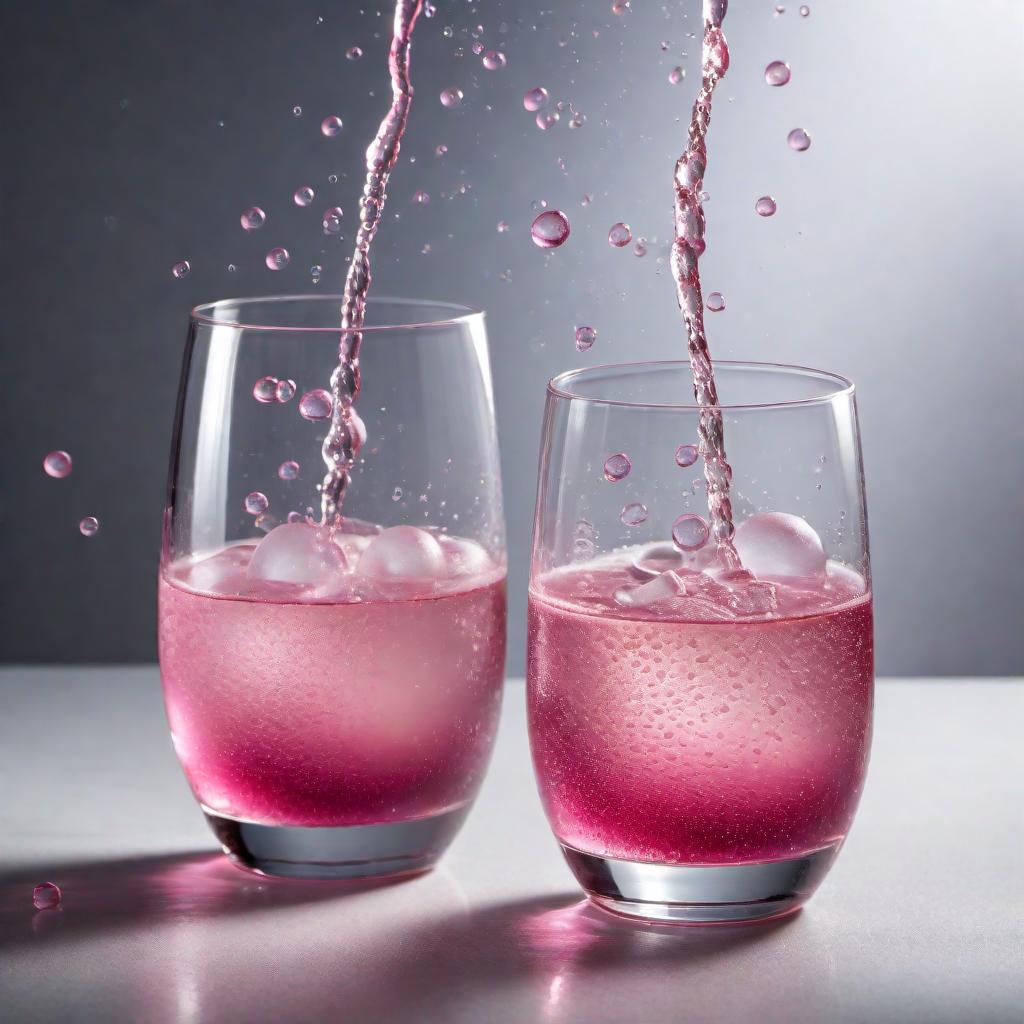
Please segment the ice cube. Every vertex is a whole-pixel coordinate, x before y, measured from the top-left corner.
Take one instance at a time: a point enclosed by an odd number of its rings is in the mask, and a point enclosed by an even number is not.
[[[305,523],[285,523],[274,528],[258,544],[247,569],[250,581],[276,582],[318,587],[327,584],[348,569],[344,551],[331,540],[329,532],[318,526]]]
[[[793,514],[778,512],[761,512],[753,515],[737,526],[734,537],[734,544],[744,567],[758,577],[778,577],[823,581],[826,571],[826,557],[820,537],[804,519]]]
[[[449,576],[467,576],[484,574],[493,567],[488,554],[482,546],[469,539],[445,536],[438,538],[447,562]]]
[[[387,529],[372,539],[361,556],[357,565],[357,572],[361,576],[382,581],[418,579],[443,579],[448,575],[444,553],[438,541],[427,531],[408,525],[401,525]]]
[[[647,607],[658,602],[677,597],[686,590],[683,580],[676,572],[669,570],[638,586],[632,587],[621,587],[614,592],[614,600],[620,605],[626,607]]]

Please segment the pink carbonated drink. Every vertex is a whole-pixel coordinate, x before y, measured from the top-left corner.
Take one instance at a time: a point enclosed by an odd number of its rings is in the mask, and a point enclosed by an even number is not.
[[[276,527],[262,542],[230,545],[213,554],[164,565],[159,584],[160,656],[166,703],[175,748],[199,802],[212,815],[266,825],[343,826],[399,822],[446,814],[467,806],[477,791],[489,756],[499,708],[505,649],[505,572],[476,543],[406,526],[339,535],[304,522]]]

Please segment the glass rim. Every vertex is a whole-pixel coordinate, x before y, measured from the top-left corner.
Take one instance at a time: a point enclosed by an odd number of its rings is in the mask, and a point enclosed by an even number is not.
[[[801,365],[743,360],[712,360],[713,367],[772,372],[783,371],[802,376],[812,376],[833,385],[833,389],[824,394],[815,397],[772,402],[724,404],[702,406],[695,401],[688,403],[660,403],[596,397],[572,391],[570,386],[573,381],[590,378],[601,371],[611,370],[650,369],[657,367],[685,367],[689,375],[690,365],[689,360],[651,360],[619,363],[610,363],[566,371],[551,378],[547,385],[547,394],[556,398],[601,405],[628,408],[666,409],[690,412],[699,412],[704,409],[713,409],[721,411],[758,410],[804,407],[827,404],[840,397],[853,397],[856,385],[850,380],[839,374]]]
[[[259,323],[257,318],[248,318],[240,313],[243,307],[264,303],[280,306],[290,303],[334,302],[339,308],[344,298],[342,294],[317,293],[313,294],[286,294],[220,299],[194,306],[189,316],[192,322],[209,326],[221,326],[250,331],[279,331],[301,333],[328,333],[336,335],[341,331],[341,326],[302,326],[285,323]],[[453,312],[449,317],[425,319],[409,318],[412,322],[375,325],[360,327],[359,334],[446,327],[468,323],[476,318],[485,318],[486,311],[458,303],[429,299],[417,299],[392,296],[373,296],[368,299],[368,305],[375,306],[389,304],[400,307],[420,305]],[[229,317],[218,313],[218,307],[232,306],[239,309],[240,315]]]

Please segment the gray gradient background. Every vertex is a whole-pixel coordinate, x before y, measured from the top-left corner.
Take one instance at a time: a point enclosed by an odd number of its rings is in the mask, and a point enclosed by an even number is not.
[[[310,290],[308,266],[324,264],[324,288],[340,285],[348,242],[325,244],[317,225],[320,210],[338,202],[352,226],[363,151],[386,104],[387,4],[250,0],[4,4],[1,297],[4,362],[0,651],[5,661],[139,661],[155,657],[154,580],[169,434],[188,308],[219,296]],[[773,16],[769,0],[733,0],[727,28],[734,59],[711,132],[706,283],[727,295],[728,311],[710,320],[716,355],[807,363],[851,375],[860,390],[877,599],[878,671],[888,674],[996,674],[1024,672],[1024,574],[1018,570],[1024,517],[1022,303],[1021,98],[1024,94],[1024,6],[1017,0],[988,2],[983,26],[971,25],[971,5],[951,0],[813,0],[811,17]],[[683,341],[663,253],[670,228],[670,179],[695,86],[699,2],[646,2],[619,19],[605,2],[449,2],[419,25],[412,63],[417,100],[373,260],[379,292],[460,301],[487,308],[501,439],[512,576],[510,668],[522,671],[525,581],[544,381],[555,372],[583,363],[678,355]],[[585,128],[539,131],[520,104],[523,91],[538,83],[587,114]],[[574,233],[565,248],[546,256],[530,243],[531,201],[542,198],[568,212]],[[464,30],[478,23],[508,54],[507,69],[483,71]],[[607,246],[606,230],[619,219],[652,241],[646,258]],[[71,450],[76,471],[63,483],[45,478],[38,462],[54,446]],[[775,57],[792,63],[791,85],[769,90],[761,71]],[[269,211],[267,227],[246,237],[237,216],[253,202]],[[600,340],[584,357],[573,350],[574,324],[596,325]],[[273,275],[261,255],[277,243],[292,249],[291,268]],[[808,153],[789,153],[784,136],[797,124],[813,133]],[[296,210],[289,196],[305,182],[319,191],[312,211]],[[775,219],[757,219],[752,202],[767,191],[780,202]],[[84,513],[101,517],[101,535],[87,542],[75,526]],[[338,139],[323,139],[317,124],[333,112],[346,121]],[[448,85],[465,90],[461,109],[444,110],[437,96]],[[189,258],[193,273],[175,282],[168,270],[177,258]],[[677,62],[689,71],[680,87],[666,81]],[[367,52],[359,63],[342,57],[356,43]],[[417,188],[432,194],[426,208],[411,202]]]

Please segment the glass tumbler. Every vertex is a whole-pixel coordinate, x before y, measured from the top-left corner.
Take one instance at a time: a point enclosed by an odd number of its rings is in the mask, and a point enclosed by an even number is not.
[[[337,878],[410,874],[430,868],[452,839],[470,808],[489,760],[499,712],[505,657],[506,571],[498,457],[483,313],[443,303],[377,299],[369,301],[360,354],[361,381],[351,429],[362,439],[337,522],[322,526],[319,490],[326,471],[321,451],[332,407],[328,383],[338,360],[340,296],[226,300],[198,307],[191,316],[173,439],[159,581],[159,652],[165,702],[174,747],[198,802],[228,856],[239,865],[270,875]]]
[[[563,374],[549,383],[543,433],[529,600],[528,697],[531,750],[545,811],[568,863],[591,900],[605,909],[632,917],[682,923],[744,921],[784,915],[802,905],[829,870],[847,834],[861,794],[869,754],[873,697],[873,626],[863,474],[853,385],[836,375],[796,367],[718,362],[716,371],[727,460],[731,469],[732,548],[720,548],[710,527],[699,408],[685,401],[693,392],[688,362],[662,362],[600,367]]]

